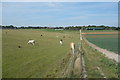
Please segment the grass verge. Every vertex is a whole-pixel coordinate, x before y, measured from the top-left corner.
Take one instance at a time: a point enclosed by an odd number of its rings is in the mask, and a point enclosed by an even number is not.
[[[84,58],[86,67],[85,67],[87,72],[88,78],[104,78],[102,77],[111,78],[118,78],[118,64],[112,60],[109,60],[109,59],[104,56],[106,55],[104,55],[91,47],[83,40],[82,45],[83,45],[82,48],[84,54]],[[98,70],[98,66],[102,72],[102,73]],[[104,73],[104,75],[101,74]]]

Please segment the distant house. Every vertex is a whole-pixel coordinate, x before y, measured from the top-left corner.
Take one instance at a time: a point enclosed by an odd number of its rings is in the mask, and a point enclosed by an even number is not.
[[[89,28],[85,29],[87,30],[104,30],[106,28],[96,27],[91,27]]]
[[[63,29],[54,29],[57,30],[65,30]]]

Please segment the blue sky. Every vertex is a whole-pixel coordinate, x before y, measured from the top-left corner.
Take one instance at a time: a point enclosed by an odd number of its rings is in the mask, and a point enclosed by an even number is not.
[[[114,26],[118,26],[118,3],[116,2],[3,2],[2,5],[2,24],[5,25],[25,26],[64,26],[81,25],[103,25]]]

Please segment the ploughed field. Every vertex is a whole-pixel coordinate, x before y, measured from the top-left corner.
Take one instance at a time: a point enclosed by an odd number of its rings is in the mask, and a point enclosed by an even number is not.
[[[5,78],[37,78],[56,77],[61,77],[62,73],[64,70],[65,64],[62,64],[63,60],[64,60],[66,64],[69,60],[70,56],[69,57],[70,52],[70,48],[69,46],[70,42],[74,42],[77,44],[79,40],[79,31],[63,31],[47,30],[29,29],[19,29],[17,30],[3,30],[2,33],[2,72],[2,77]],[[30,44],[27,44],[27,43],[29,39],[34,39],[36,42],[34,46]],[[59,41],[62,39],[63,41],[63,45],[60,45]]]
[[[119,54],[120,54],[120,53],[118,53],[118,41],[119,37],[118,36],[118,32],[116,31],[95,31],[97,32],[93,31],[94,32],[90,31],[87,31],[89,32],[85,32],[83,33],[87,40],[100,47],[108,50],[116,53]]]

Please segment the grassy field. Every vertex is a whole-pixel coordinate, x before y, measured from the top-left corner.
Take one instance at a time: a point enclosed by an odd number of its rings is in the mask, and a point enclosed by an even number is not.
[[[106,55],[104,55],[91,47],[84,41],[82,42],[82,46],[83,44],[82,49],[84,54],[85,66],[87,72],[88,78],[104,78],[102,77],[111,78],[118,78],[118,72],[119,74],[118,69],[118,64],[112,60],[109,59],[104,56]],[[98,68],[99,66],[99,70]]]
[[[61,31],[45,30],[41,30],[31,29],[27,30],[23,29],[25,30],[3,30],[2,33],[2,43],[3,53],[2,57],[3,62],[2,65],[3,69],[2,77],[5,78],[36,78],[55,77],[60,77],[62,76],[62,72],[64,69],[64,67],[65,65],[61,63],[63,59],[66,60],[66,64],[69,59],[70,56],[69,55],[70,52],[69,43],[72,42],[78,43],[79,39],[79,32],[71,31]],[[27,41],[30,39],[34,39],[36,42],[37,43],[33,46],[29,44],[27,44]],[[59,43],[60,38],[61,39],[63,39],[63,44],[62,47]],[[21,48],[18,48],[18,46],[21,46]],[[65,38],[63,37],[64,35],[65,37]],[[42,34],[43,36],[40,35]],[[57,36],[59,37],[56,37]]]
[[[69,46],[70,42],[75,42],[73,43],[78,44],[79,42],[79,31],[69,31],[71,30],[56,31],[52,29],[20,29],[16,30],[3,30],[2,33],[2,53],[3,51],[2,58],[2,77],[5,78],[48,78],[46,77],[53,78],[62,78],[69,74],[62,75],[64,74],[62,73],[68,70],[68,69],[71,57],[70,54],[70,50]],[[117,63],[113,61],[108,59],[102,54],[97,51],[91,47],[84,41],[82,43],[82,51],[84,55],[85,63],[85,68],[87,72],[88,78],[103,78],[104,76],[108,78],[117,78],[118,71],[118,67]],[[30,44],[27,44],[27,43],[29,39],[33,39],[37,42],[36,43],[34,46]],[[63,39],[63,45],[60,45],[59,40]],[[75,78],[79,78],[81,76],[74,76]],[[98,71],[98,66],[101,69],[99,70]],[[101,70],[104,74],[105,75],[102,75]],[[98,38],[101,40],[99,41],[104,41],[100,39],[102,38]],[[18,48],[18,46],[21,46],[21,48]]]
[[[117,33],[115,34],[111,34],[111,32],[117,32],[115,31],[110,31],[109,34],[103,34],[105,33],[101,34],[103,33],[97,34],[88,34],[84,36],[88,39],[87,40],[100,47],[108,50],[119,54],[118,51],[118,34]],[[100,33],[98,32],[97,32],[95,33]],[[106,32],[108,32],[107,30]],[[94,31],[93,30],[93,32],[94,32]]]

